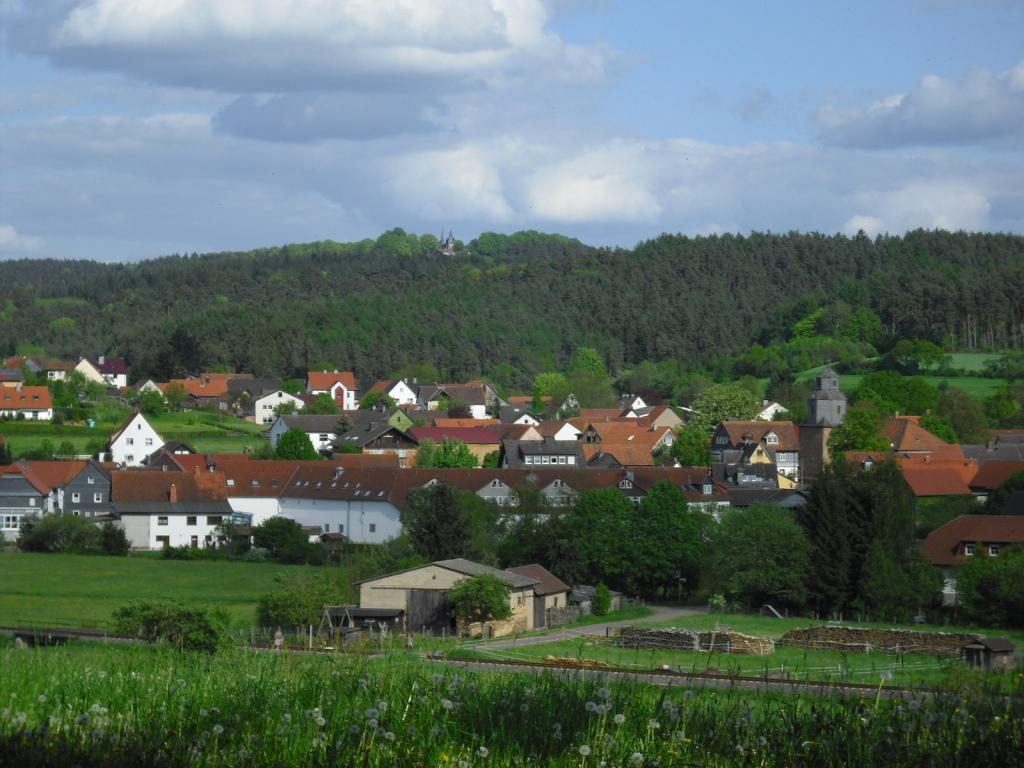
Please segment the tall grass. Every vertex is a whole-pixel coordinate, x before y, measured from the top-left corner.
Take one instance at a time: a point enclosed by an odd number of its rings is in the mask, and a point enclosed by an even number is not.
[[[455,673],[413,658],[372,661],[342,657],[303,657],[238,651],[215,657],[183,655],[155,648],[70,647],[35,651],[7,649],[0,653],[0,764],[24,766],[234,766],[263,765],[444,766],[893,765],[897,766],[1020,765],[1024,730],[1024,697],[1020,680],[1009,697],[978,689],[891,705],[871,697],[853,701],[797,696],[650,688],[634,682],[612,682],[572,675]]]

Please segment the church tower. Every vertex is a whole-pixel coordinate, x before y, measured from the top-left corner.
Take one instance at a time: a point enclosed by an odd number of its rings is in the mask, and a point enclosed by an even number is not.
[[[800,466],[801,480],[806,483],[812,482],[829,462],[828,438],[833,428],[843,423],[847,408],[847,398],[839,387],[839,376],[829,365],[816,377],[816,388],[808,400],[808,417],[806,423],[800,426]]]

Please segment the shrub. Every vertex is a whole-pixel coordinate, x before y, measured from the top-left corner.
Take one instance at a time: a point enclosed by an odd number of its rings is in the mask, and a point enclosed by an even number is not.
[[[127,555],[130,549],[130,543],[123,528],[112,523],[105,523],[100,530],[101,534],[100,541],[102,552],[107,555],[116,556],[123,556]]]
[[[160,643],[167,644],[181,651],[195,651],[214,653],[228,641],[228,616],[222,609],[191,608],[172,602],[143,602],[132,603],[114,612],[115,630],[120,634],[140,639],[150,643]]]
[[[609,613],[611,606],[611,596],[609,588],[604,583],[598,583],[595,588],[594,598],[592,604],[592,614],[599,616],[603,616]]]
[[[85,518],[68,515],[48,515],[41,518],[33,516],[26,518],[22,524],[17,546],[24,551],[58,553],[97,554],[103,552],[102,535],[101,530],[93,523]]]
[[[275,581],[282,586],[277,591],[260,596],[258,604],[258,620],[260,626],[305,626],[319,623],[324,605],[340,603],[340,590],[324,576],[316,577],[277,574]]]
[[[494,574],[484,573],[460,581],[449,591],[448,596],[454,607],[456,616],[462,621],[475,622],[506,619],[510,617],[512,612],[509,600],[509,589],[506,583]]]

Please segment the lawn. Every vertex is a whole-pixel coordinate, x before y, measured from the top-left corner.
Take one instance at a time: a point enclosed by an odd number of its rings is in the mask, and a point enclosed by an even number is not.
[[[973,376],[921,376],[924,380],[936,388],[944,382],[949,386],[962,389],[974,398],[984,399],[996,393],[1006,382],[1002,379],[996,379]],[[840,389],[849,396],[856,390],[865,376],[861,374],[840,374]],[[812,379],[822,369],[818,368],[799,373],[796,378],[801,381]]]
[[[254,625],[257,600],[263,594],[275,590],[275,574],[305,568],[301,566],[223,561],[176,561],[147,556],[110,557],[25,553],[1,553],[0,571],[3,575],[3,588],[0,592],[0,627],[22,623],[103,626],[117,609],[136,599],[176,599],[186,603],[225,608],[237,627]]]
[[[685,671],[702,672],[709,671],[750,676],[787,674],[794,679],[832,680],[879,684],[884,676],[887,685],[939,684],[957,687],[973,674],[958,660],[934,655],[907,655],[899,657],[878,652],[862,653],[777,647],[770,656],[679,651],[671,649],[636,649],[619,647],[614,637],[585,637],[490,652],[485,645],[458,648],[453,654],[478,658],[501,658],[540,661],[546,656],[599,660],[617,666],[647,670],[668,667]],[[699,630],[724,629],[764,638],[777,639],[791,629],[823,624],[819,620],[800,618],[781,619],[742,614],[701,614],[668,621],[654,622],[636,621],[637,626],[667,626]],[[1024,645],[1024,632],[981,630],[921,625],[913,625],[913,629],[927,631],[976,631],[984,635],[1009,637],[1019,646]],[[870,623],[856,626],[889,628],[891,624]]]
[[[147,419],[166,441],[178,440],[187,443],[198,451],[217,453],[241,452],[246,448],[258,448],[265,442],[264,427],[230,415],[200,411],[169,413]],[[0,422],[0,434],[4,435],[15,456],[40,449],[44,440],[49,440],[56,450],[64,441],[74,444],[77,454],[89,453],[87,446],[90,441],[106,442],[121,423],[102,419],[94,428],[72,424],[55,425],[14,421]]]

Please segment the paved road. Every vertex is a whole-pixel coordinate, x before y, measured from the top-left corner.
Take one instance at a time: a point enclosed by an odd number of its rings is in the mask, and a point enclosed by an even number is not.
[[[651,606],[653,613],[641,619],[633,619],[595,624],[572,628],[564,628],[543,634],[512,639],[506,638],[484,641],[475,646],[482,650],[503,650],[530,645],[544,644],[564,640],[596,635],[604,636],[609,628],[634,625],[640,622],[659,621],[667,621],[675,618],[700,614],[708,612],[706,606],[677,607]]]

